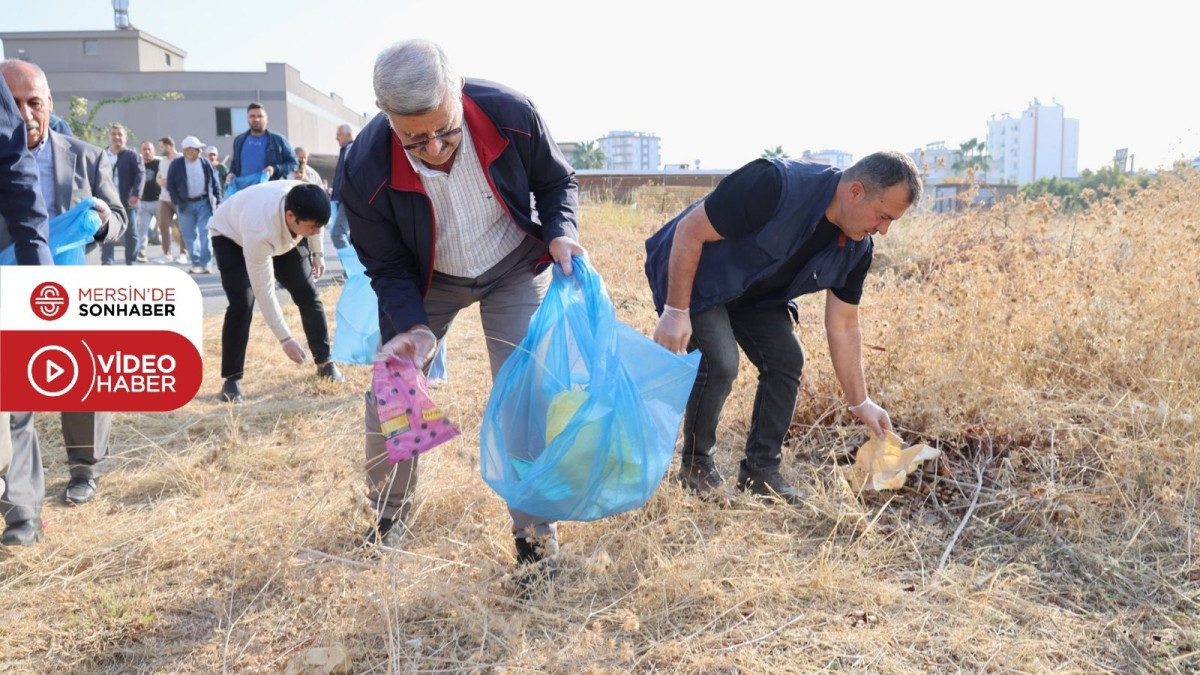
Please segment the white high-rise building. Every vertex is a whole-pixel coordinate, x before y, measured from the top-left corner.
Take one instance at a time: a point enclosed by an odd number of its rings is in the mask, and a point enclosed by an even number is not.
[[[607,135],[597,140],[606,157],[606,169],[622,171],[629,170],[657,170],[659,166],[659,146],[660,138],[650,133],[635,131],[610,131]]]
[[[1045,177],[1078,178],[1079,120],[1065,117],[1064,106],[1056,102],[1046,106],[1035,100],[1017,119],[1005,114],[988,122],[987,148],[991,161],[986,175],[989,181],[1024,185]]]

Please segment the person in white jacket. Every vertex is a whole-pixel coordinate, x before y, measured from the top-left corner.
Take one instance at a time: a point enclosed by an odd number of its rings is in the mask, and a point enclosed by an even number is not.
[[[330,358],[331,346],[325,312],[314,282],[324,274],[322,230],[330,218],[330,202],[324,189],[317,185],[291,180],[279,180],[256,185],[239,191],[219,207],[209,223],[213,250],[228,303],[222,333],[222,376],[224,381],[220,397],[223,401],[236,402],[243,400],[240,382],[244,372],[245,357],[254,305],[257,300],[264,317],[286,355],[295,363],[303,363],[307,358],[305,351],[291,334],[283,317],[275,291],[275,279],[286,289],[299,308],[303,329],[317,366],[317,376],[339,383],[345,379]]]

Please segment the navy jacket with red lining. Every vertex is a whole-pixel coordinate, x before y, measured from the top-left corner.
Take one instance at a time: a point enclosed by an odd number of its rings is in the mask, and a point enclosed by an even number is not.
[[[381,338],[383,342],[415,325],[429,323],[422,301],[432,280],[436,228],[431,203],[382,111],[365,127],[347,153],[341,169],[341,208],[346,209],[353,244],[379,299]],[[545,243],[561,235],[578,240],[577,189],[574,172],[551,137],[539,113],[525,96],[500,84],[468,78],[463,86],[463,115],[492,191],[519,227],[528,235]]]

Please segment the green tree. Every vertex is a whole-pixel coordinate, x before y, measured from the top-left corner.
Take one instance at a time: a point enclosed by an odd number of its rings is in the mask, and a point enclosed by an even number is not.
[[[96,124],[95,119],[99,111],[107,105],[116,104],[124,104],[146,100],[179,100],[183,98],[183,94],[176,92],[149,92],[127,96],[101,99],[89,111],[89,100],[83,97],[71,96],[67,121],[76,137],[98,146],[105,147],[109,144],[106,128]]]
[[[576,169],[601,169],[605,167],[607,158],[602,148],[597,145],[595,141],[587,141],[576,146],[572,152],[571,157],[571,164]]]
[[[786,152],[781,145],[778,145],[773,148],[767,148],[763,150],[760,157],[768,159],[773,158],[778,158],[785,159],[790,157],[789,153]]]
[[[961,143],[959,149],[955,151],[955,159],[951,167],[952,171],[957,175],[973,174],[978,171],[988,172],[989,168],[989,159],[986,149],[986,143],[980,141],[975,137]]]

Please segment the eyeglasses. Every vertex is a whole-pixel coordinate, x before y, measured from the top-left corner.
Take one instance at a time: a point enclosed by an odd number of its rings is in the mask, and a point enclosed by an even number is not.
[[[424,149],[431,142],[435,140],[442,142],[444,144],[449,140],[462,134],[463,129],[460,125],[459,127],[440,133],[426,139],[406,144],[402,144],[402,148],[407,151],[418,151]]]

